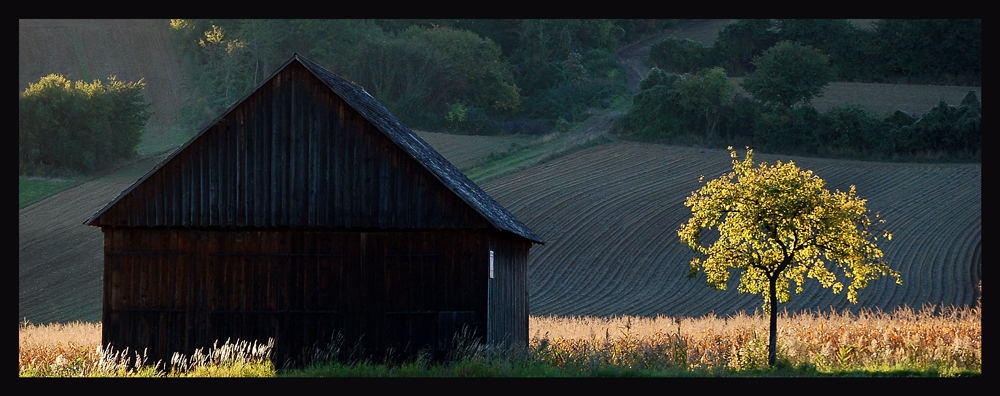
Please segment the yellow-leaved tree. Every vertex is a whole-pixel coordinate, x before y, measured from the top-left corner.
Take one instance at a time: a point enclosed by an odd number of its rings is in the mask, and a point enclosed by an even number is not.
[[[857,291],[867,286],[869,281],[889,274],[901,285],[900,274],[889,267],[876,243],[880,237],[890,241],[892,235],[878,227],[884,220],[873,224],[865,206],[866,200],[857,198],[853,184],[848,192],[831,192],[824,188],[825,182],[810,171],[800,169],[792,162],[769,165],[765,162],[753,167],[753,151],[748,147],[745,160],[741,161],[730,146],[733,163],[733,171],[707,183],[688,197],[684,204],[692,209],[692,217],[677,231],[681,241],[691,246],[700,255],[690,262],[691,277],[704,272],[711,287],[725,290],[732,268],[740,274],[738,292],[760,294],[764,299],[764,308],[770,315],[768,362],[773,367],[776,358],[777,302],[788,302],[790,295],[789,287],[794,281],[796,294],[801,292],[805,277],[816,279],[824,288],[831,288],[835,294],[841,292],[847,281],[847,299],[857,304]],[[703,232],[712,229],[718,231],[708,238]]]

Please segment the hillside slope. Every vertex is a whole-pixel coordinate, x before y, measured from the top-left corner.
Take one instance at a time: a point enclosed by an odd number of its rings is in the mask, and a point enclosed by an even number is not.
[[[140,153],[154,156],[140,159],[119,169],[19,210],[19,317],[38,322],[85,320],[99,322],[101,309],[103,237],[99,229],[82,225],[86,220],[155,165],[162,158],[154,155],[176,146],[177,133],[185,133],[178,124],[181,106],[187,98],[187,83],[180,58],[171,43],[168,20],[19,20],[19,92],[49,73],[61,74],[73,81],[106,78],[113,75],[124,81],[144,80],[146,86],[144,92],[153,114],[148,122],[142,146],[150,152]]]
[[[760,306],[756,299],[731,292],[713,292],[697,281],[686,281],[681,270],[687,253],[677,245],[674,231],[686,217],[680,202],[696,187],[699,174],[710,177],[729,169],[728,156],[723,152],[644,144],[610,143],[580,151],[483,183],[486,190],[550,243],[532,249],[530,286],[532,314],[592,315],[635,314],[699,315],[713,311],[719,314]],[[848,183],[857,183],[860,196],[870,199],[872,210],[880,210],[899,243],[885,248],[904,275],[904,287],[878,281],[860,295],[861,306],[889,308],[901,304],[965,304],[975,300],[971,286],[981,277],[981,165],[904,165],[801,159],[796,163],[813,169],[834,188],[845,189]],[[153,156],[19,210],[19,319],[26,317],[34,322],[100,321],[103,241],[100,230],[81,224],[161,160]],[[49,73],[62,73],[72,80],[116,75],[123,80],[146,79],[148,97],[157,115],[150,122],[150,138],[176,127],[178,107],[186,98],[179,59],[168,44],[169,32],[166,21],[21,21],[20,25],[19,89]],[[469,147],[482,148],[481,155],[506,149],[518,139],[425,134],[446,158],[464,167],[476,163]],[[814,296],[807,285],[807,295],[795,296],[789,307],[842,307],[844,298],[820,289]],[[598,117],[567,139],[580,144],[606,132],[615,113]],[[637,79],[649,68],[635,60],[651,41],[622,50]],[[706,21],[680,30],[706,38],[705,25],[719,26],[718,22]]]

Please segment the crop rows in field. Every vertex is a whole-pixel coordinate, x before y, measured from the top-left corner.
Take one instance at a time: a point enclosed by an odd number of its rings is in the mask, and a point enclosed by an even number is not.
[[[598,146],[486,183],[483,188],[548,242],[532,249],[529,271],[530,312],[534,315],[657,315],[700,316],[713,312],[719,315],[758,309],[761,297],[736,293],[734,283],[727,292],[707,288],[703,277],[693,280],[687,278],[691,249],[680,243],[675,231],[691,214],[682,201],[701,185],[699,177],[714,178],[732,169],[728,151],[621,142]],[[888,259],[903,276],[903,285],[896,285],[891,278],[876,280],[859,293],[857,306],[808,279],[803,291],[781,307],[791,310],[815,309],[876,308],[890,310],[900,306],[975,304],[981,271],[979,261],[981,238],[981,165],[896,164],[802,158],[791,158],[802,168],[811,169],[827,182],[827,188],[845,191],[854,183],[859,196],[868,200],[868,209],[879,214],[895,237],[879,244]],[[790,158],[756,154],[756,162]]]

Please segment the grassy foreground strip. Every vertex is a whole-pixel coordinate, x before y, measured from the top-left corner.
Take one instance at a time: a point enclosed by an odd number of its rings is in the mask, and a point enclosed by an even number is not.
[[[343,359],[348,346],[338,345],[317,355],[316,362],[299,369],[282,369],[268,360],[271,345],[240,342],[226,343],[188,357],[175,355],[173,369],[165,372],[163,364],[145,361],[140,353],[125,351],[114,353],[100,351],[100,323],[78,323],[38,325],[22,322],[19,326],[19,377],[846,377],[981,377],[982,340],[980,308],[945,308],[925,307],[919,310],[905,308],[891,312],[825,312],[782,314],[776,367],[767,367],[766,317],[762,315],[707,316],[699,318],[641,317],[530,317],[530,346],[522,352],[496,351],[474,341],[460,340],[453,361],[438,363],[422,358],[402,363]]]

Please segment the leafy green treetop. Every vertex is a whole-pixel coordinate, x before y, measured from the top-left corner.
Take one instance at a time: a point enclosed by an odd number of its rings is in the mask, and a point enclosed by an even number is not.
[[[709,69],[703,69],[678,82],[673,89],[678,105],[687,111],[704,117],[706,128],[706,137],[710,143],[718,139],[717,127],[724,107],[730,103],[734,97],[735,87],[727,78],[725,71],[721,66]]]
[[[686,199],[685,205],[691,208],[692,216],[678,231],[679,239],[705,257],[694,257],[690,263],[691,277],[703,270],[711,287],[726,290],[731,268],[740,272],[739,292],[759,294],[764,297],[764,308],[770,312],[769,365],[775,363],[777,302],[788,302],[790,295],[790,286],[794,281],[796,294],[801,292],[805,278],[814,278],[825,288],[832,288],[834,293],[840,293],[846,284],[838,274],[850,279],[847,289],[847,299],[856,304],[858,290],[867,286],[869,281],[888,275],[896,278],[896,283],[901,284],[900,274],[889,267],[876,243],[880,237],[891,239],[891,234],[884,230],[877,230],[867,213],[866,200],[857,198],[853,184],[849,192],[831,192],[824,188],[825,182],[808,170],[801,170],[792,162],[753,167],[753,151],[748,149],[745,161],[739,161],[735,151],[731,152],[734,168],[732,172],[710,181]],[[703,246],[705,229],[716,229],[719,235],[709,246]]]
[[[781,41],[766,51],[759,57],[754,58],[753,65],[757,68],[750,76],[746,77],[742,85],[755,99],[770,107],[782,106],[788,108],[801,102],[809,104],[813,98],[821,94],[824,88],[837,77],[836,70],[829,64],[828,57],[819,50],[790,41]]]

